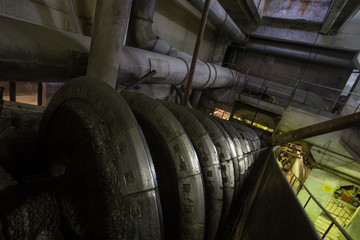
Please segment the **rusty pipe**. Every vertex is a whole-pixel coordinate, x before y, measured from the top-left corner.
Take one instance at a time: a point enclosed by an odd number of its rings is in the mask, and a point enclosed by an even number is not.
[[[195,71],[198,55],[203,37],[206,25],[208,13],[209,13],[209,9],[211,0],[206,0],[202,13],[201,21],[200,24],[199,28],[196,42],[195,47],[192,58],[189,74],[187,81],[183,100],[181,105],[186,106],[188,100],[190,95],[190,91]]]
[[[288,132],[279,135],[275,135],[271,137],[266,138],[265,141],[268,146],[274,146],[296,141],[324,134],[357,126],[360,126],[360,112],[356,113],[334,119],[305,127]]]

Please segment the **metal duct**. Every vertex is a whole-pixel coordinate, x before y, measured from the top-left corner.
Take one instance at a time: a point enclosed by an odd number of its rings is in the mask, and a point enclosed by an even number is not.
[[[212,0],[210,6],[209,16],[208,17],[212,23],[225,32],[230,39],[240,45],[245,45],[246,39],[246,37],[238,27],[227,13],[219,3],[217,0]],[[204,6],[205,2],[205,0],[186,0],[201,12]]]
[[[86,71],[87,64],[86,62],[90,47],[91,38],[74,34],[9,17],[4,15],[0,15],[0,27],[2,30],[0,33],[0,71],[3,81],[65,81],[75,76],[84,75]],[[156,70],[157,74],[146,83],[166,83],[175,85],[183,83],[187,76],[191,59],[186,60],[125,46],[121,52],[118,76],[118,82],[140,78],[152,70]],[[236,72],[227,68],[220,67],[206,62],[199,61],[195,73],[193,83],[193,88],[207,88],[232,87]],[[26,78],[24,78],[24,72],[26,72]]]
[[[247,52],[252,52],[259,53],[263,55],[271,55],[302,61],[319,64],[327,66],[339,68],[347,70],[353,70],[355,67],[352,61],[355,53],[342,51],[338,50],[328,49],[325,51],[321,49],[308,47],[292,44],[281,43],[268,40],[266,41],[264,40],[252,39],[248,45],[246,49]]]

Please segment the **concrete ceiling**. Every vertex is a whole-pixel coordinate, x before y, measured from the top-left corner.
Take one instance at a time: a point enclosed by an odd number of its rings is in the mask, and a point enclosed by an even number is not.
[[[258,37],[270,38],[267,34],[266,27],[273,33],[271,37],[280,41],[285,40],[285,41],[302,42],[305,44],[313,44],[316,40],[308,42],[309,34],[313,33],[317,34],[320,33],[324,36],[332,36],[337,34],[343,25],[357,13],[360,8],[360,1],[356,0],[265,0],[219,0],[220,3],[239,27],[240,27],[245,34],[255,35]],[[279,33],[279,30],[289,31],[289,34]],[[341,44],[335,44],[333,48],[340,48]],[[287,37],[287,35],[296,35],[294,38]],[[343,44],[344,48],[348,48],[347,44]],[[331,44],[327,44],[327,47],[331,47]],[[356,49],[360,49],[360,46],[355,48]]]

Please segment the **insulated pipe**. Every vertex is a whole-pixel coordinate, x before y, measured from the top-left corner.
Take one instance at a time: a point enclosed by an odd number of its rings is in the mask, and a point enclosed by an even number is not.
[[[222,125],[213,118],[211,118],[211,119],[224,136],[230,151],[230,153],[234,168],[235,180],[234,192],[233,201],[232,205],[234,205],[235,201],[236,200],[239,193],[240,179],[240,168],[237,159],[237,154],[235,145],[228,133]]]
[[[107,0],[105,1],[97,1],[91,44],[87,73],[88,76],[100,79],[104,81],[114,88],[116,85],[119,65],[120,61],[120,53],[123,49],[130,14],[131,4],[132,1],[128,0]]]
[[[239,183],[238,190],[239,192],[242,188],[245,180],[246,175],[245,174],[245,165],[244,161],[240,161],[240,160],[243,156],[243,152],[241,148],[241,144],[236,134],[237,132],[236,130],[229,122],[219,118],[215,117],[214,118],[215,120],[222,125],[222,126],[226,131],[228,133],[234,144],[237,156],[236,160],[239,167]],[[238,199],[240,195],[239,194],[235,197]]]
[[[118,77],[121,79],[137,79],[143,76],[152,70],[156,70],[157,74],[146,83],[172,84],[173,85],[183,84],[186,79],[188,73],[191,60],[185,60],[147,51],[126,46],[123,50],[120,64]],[[208,88],[231,87],[234,82],[235,71],[200,61],[198,61],[192,84],[192,88]]]
[[[156,129],[161,139],[162,147],[167,148],[167,154],[160,154],[166,160],[162,161],[159,156],[153,159],[156,171],[164,168],[164,164],[172,163],[172,166],[175,170],[178,188],[173,197],[177,196],[178,209],[168,209],[174,211],[179,209],[180,214],[178,219],[171,219],[171,221],[178,221],[178,233],[165,231],[165,235],[166,239],[171,239],[173,233],[179,239],[203,239],[205,230],[205,198],[204,185],[197,155],[190,140],[181,125],[170,111],[158,101],[144,95],[128,92],[122,94],[131,108],[135,113],[141,127],[147,127],[150,129]],[[151,136],[144,134],[147,142],[152,140]],[[159,181],[160,196],[160,200],[163,201],[161,194],[162,186]],[[160,152],[157,145],[156,150],[150,147],[150,151]],[[170,219],[165,219],[165,228],[167,223]],[[167,173],[172,169],[164,169]],[[170,191],[176,191],[176,189],[167,189]],[[166,181],[171,181],[168,179],[162,179]],[[177,216],[171,216],[173,218]]]
[[[164,101],[160,102],[170,110],[180,123],[190,138],[193,145],[198,156],[204,179],[206,196],[206,211],[207,215],[206,224],[206,240],[215,239],[221,217],[223,196],[223,184],[220,164],[217,151],[213,142],[212,141],[210,136],[199,120],[183,107],[175,104]]]
[[[39,25],[0,15],[0,36],[0,71],[2,80],[13,81],[24,80],[23,71],[27,72],[27,81],[68,81],[72,76],[83,75],[86,71],[86,66],[81,62],[86,62],[86,54],[89,53],[91,38]],[[124,82],[126,79],[130,81],[141,78],[152,70],[156,70],[157,74],[145,83],[173,84],[174,85],[182,84],[188,73],[191,59],[182,59],[168,56],[130,47],[124,46],[119,56],[120,62],[118,74],[118,82]],[[234,82],[235,71],[208,63],[202,61],[198,61],[192,85],[195,88],[208,88],[231,87]]]
[[[211,3],[210,7],[209,16],[209,20],[220,29],[224,31],[232,41],[233,41],[240,45],[245,45],[246,39],[246,37],[230,17],[223,8],[217,0],[213,0]],[[201,12],[204,6],[205,2],[205,0],[186,0]]]
[[[297,46],[288,44],[275,43],[270,41],[252,40],[248,45],[246,49],[247,52],[251,52],[263,54],[267,54],[296,60],[314,63],[323,65],[333,67],[349,70],[353,70],[355,67],[352,61],[354,54],[350,57],[351,53],[347,52],[341,56],[336,56],[339,51],[328,49],[326,54],[316,49],[311,51],[310,47]]]
[[[221,166],[221,169],[223,177],[223,189],[224,187],[223,204],[221,222],[224,222],[229,214],[232,203],[234,197],[235,179],[234,163],[233,163],[231,154],[229,146],[224,136],[213,120],[210,119],[210,117],[200,112],[193,109],[188,108],[186,109],[197,118],[208,132],[217,150],[218,155]]]
[[[135,27],[131,29],[130,33],[140,48],[148,50],[167,55],[184,58],[191,58],[191,56],[172,47],[173,46],[156,36],[152,30],[153,17],[156,5],[156,0],[134,0],[133,3],[131,18],[131,25]],[[210,6],[209,14],[208,18],[212,23],[216,25],[228,35],[230,39],[239,44],[244,45],[246,38],[242,32],[228,15],[222,7],[216,0],[212,0]],[[187,0],[202,13],[205,4],[205,0]]]

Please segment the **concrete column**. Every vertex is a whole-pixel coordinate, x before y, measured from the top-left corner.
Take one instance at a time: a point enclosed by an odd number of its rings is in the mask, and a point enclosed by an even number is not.
[[[122,50],[126,36],[132,1],[130,0],[98,0],[97,2],[95,15],[93,29],[87,74],[90,77],[98,78],[106,82],[115,89],[116,84],[120,59],[120,53]]]

